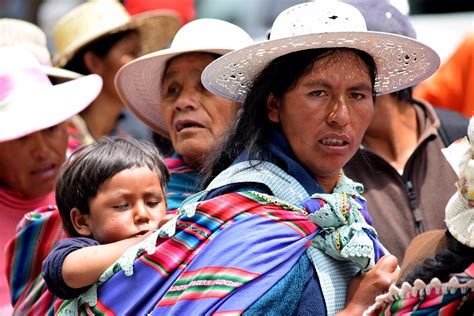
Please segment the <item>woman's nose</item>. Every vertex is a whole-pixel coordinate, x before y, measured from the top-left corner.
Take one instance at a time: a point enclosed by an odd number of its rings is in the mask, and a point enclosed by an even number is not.
[[[199,92],[198,92],[193,89],[183,89],[180,94],[174,105],[177,111],[196,110],[199,106],[199,101],[198,103],[199,95],[198,97]]]
[[[329,124],[332,125],[344,126],[348,124],[350,120],[348,106],[346,99],[344,96],[339,96],[336,100],[327,118]]]
[[[32,156],[35,158],[43,158],[46,156],[49,149],[48,142],[45,135],[44,135],[42,131],[41,131],[33,133],[29,136],[31,144],[32,144]]]

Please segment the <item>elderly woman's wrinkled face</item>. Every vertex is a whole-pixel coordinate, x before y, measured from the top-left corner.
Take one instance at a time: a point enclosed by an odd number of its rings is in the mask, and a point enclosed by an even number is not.
[[[201,166],[206,153],[221,139],[225,129],[235,120],[238,104],[214,95],[205,89],[201,83],[201,74],[205,67],[215,59],[213,55],[202,53],[193,53],[178,56],[172,59],[165,71],[162,84],[162,97],[160,110],[166,124],[175,152],[183,156],[183,158],[194,170]]]
[[[63,123],[43,130],[36,132],[15,140],[0,143],[0,186],[18,193],[27,198],[39,197],[47,194],[55,189],[56,181],[59,171],[59,169],[65,160],[68,140],[68,136],[65,123]]]
[[[364,133],[372,118],[374,109],[371,79],[366,65],[355,52],[345,51],[339,51],[316,61],[310,70],[300,77],[295,86],[280,99],[274,98],[271,94],[267,101],[267,108],[269,119],[274,122],[279,124],[299,162],[318,180],[327,191],[335,184],[341,169],[353,155],[360,145]]]

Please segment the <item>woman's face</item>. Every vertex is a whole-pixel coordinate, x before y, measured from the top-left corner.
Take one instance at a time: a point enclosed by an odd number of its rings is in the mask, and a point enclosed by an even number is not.
[[[56,182],[60,167],[64,163],[66,155],[68,136],[66,129],[66,124],[64,123],[36,132],[15,140],[0,143],[0,186],[16,192],[27,198],[32,198],[46,195],[55,189]]]
[[[193,53],[178,56],[171,60],[163,75],[162,88],[162,94],[160,110],[166,124],[175,152],[183,156],[184,160],[194,169],[199,168],[202,164],[205,155],[216,142],[221,141],[221,137],[229,124],[235,120],[238,104],[214,95],[205,89],[201,83],[201,74],[205,67],[215,59],[213,55],[202,53]]]
[[[98,58],[99,66],[97,72],[103,79],[104,90],[108,91],[110,94],[115,95],[118,100],[120,99],[114,85],[114,79],[117,72],[122,66],[138,57],[141,50],[139,36],[136,32],[132,32],[113,45],[104,57]],[[117,103],[122,104],[122,102],[120,101]]]
[[[341,169],[353,155],[358,148],[364,133],[372,118],[374,109],[371,80],[366,65],[354,52],[346,51],[338,51],[315,62],[307,73],[301,76],[294,87],[287,91],[282,98],[278,99],[271,95],[267,98],[267,108],[269,119],[274,122],[279,124],[297,159],[320,183],[327,192],[331,192],[336,182]]]

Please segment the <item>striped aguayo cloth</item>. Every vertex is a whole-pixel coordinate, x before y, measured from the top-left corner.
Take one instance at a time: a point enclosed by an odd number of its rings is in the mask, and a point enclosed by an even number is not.
[[[200,203],[191,217],[184,215],[177,221],[175,234],[170,238],[163,236],[157,239],[156,247],[153,254],[141,253],[133,265],[133,275],[127,277],[117,264],[113,269],[115,273],[104,283],[97,288],[97,304],[87,304],[79,299],[57,302],[55,309],[60,313],[70,312],[83,314],[112,315],[142,315],[146,314],[167,315],[180,315],[217,313],[218,315],[241,314],[288,273],[308,247],[318,227],[295,208],[283,203],[276,203],[254,193],[247,192],[228,194]]]

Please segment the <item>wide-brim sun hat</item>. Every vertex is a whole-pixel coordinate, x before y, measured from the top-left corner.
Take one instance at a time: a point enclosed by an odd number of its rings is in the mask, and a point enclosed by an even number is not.
[[[76,79],[82,76],[81,74],[52,66],[50,53],[47,47],[47,39],[45,33],[37,26],[29,22],[21,20],[8,18],[0,18],[0,47],[23,47],[32,53],[38,60],[43,71],[49,76],[63,81],[72,79]]]
[[[303,50],[323,48],[351,48],[366,52],[374,59],[377,70],[377,76],[375,82],[375,91],[376,95],[386,94],[412,86],[427,78],[436,71],[440,63],[439,57],[433,49],[416,40],[404,36],[380,32],[367,31],[365,21],[361,13],[353,6],[337,1],[318,0],[293,6],[279,14],[272,26],[269,40],[231,52],[214,61],[202,72],[202,84],[212,93],[239,103],[243,103],[255,79],[272,61],[281,56]]]
[[[161,92],[162,77],[168,61],[173,57],[187,53],[199,52],[223,55],[234,50],[254,43],[251,37],[241,28],[231,23],[216,19],[203,18],[192,21],[185,25],[178,31],[169,48],[165,49],[143,56],[124,65],[118,72],[115,78],[115,84],[118,92],[123,101],[135,115],[151,128],[161,135],[170,138],[165,124],[160,114]]]
[[[59,84],[53,85],[33,54],[24,48],[14,47],[0,47],[0,142],[10,141],[59,124],[85,109],[98,95],[102,87],[102,79],[97,75],[90,75]]]
[[[168,46],[173,37],[176,33],[181,25],[181,20],[173,10],[158,10],[146,12],[132,17],[118,1],[112,0],[91,0],[81,4],[62,17],[54,26],[53,35],[56,51],[53,61],[54,66],[64,67],[81,49],[94,42],[108,35],[129,30],[137,30],[139,34],[142,47],[143,54],[158,50]]]

